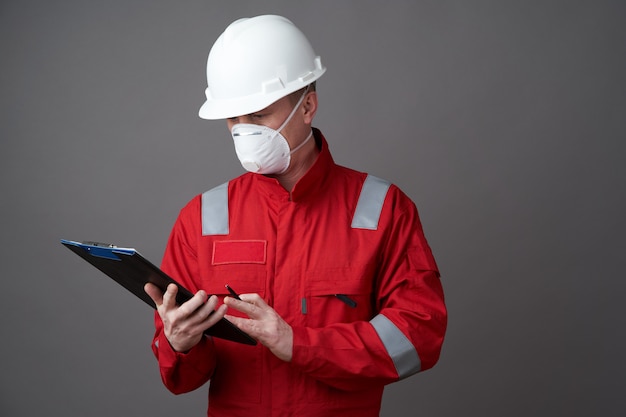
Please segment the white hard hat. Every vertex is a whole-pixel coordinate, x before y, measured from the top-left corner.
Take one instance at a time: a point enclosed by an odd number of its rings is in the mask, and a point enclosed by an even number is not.
[[[290,21],[284,17],[273,15],[264,15],[251,18],[240,19],[229,25],[216,41],[209,54],[207,64],[207,78],[206,101],[200,109],[199,116],[204,119],[222,119],[249,114],[263,109],[281,98],[310,84],[321,76],[326,69],[303,33]]]

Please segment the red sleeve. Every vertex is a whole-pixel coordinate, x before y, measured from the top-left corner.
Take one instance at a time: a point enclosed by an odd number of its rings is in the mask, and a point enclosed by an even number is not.
[[[152,345],[152,349],[158,361],[160,372],[164,385],[172,392],[176,394],[188,392],[196,389],[208,381],[213,373],[216,361],[212,337],[205,337],[187,353],[175,352],[170,345],[165,336],[159,315],[155,312],[155,325],[156,329]],[[161,269],[193,293],[197,292],[198,288],[193,279],[198,276],[197,255],[193,223],[199,217],[199,199],[195,198],[182,210],[172,230],[162,262]]]
[[[323,328],[294,327],[294,343],[292,364],[302,371],[327,384],[340,389],[349,390],[371,388],[372,384],[386,384],[433,367],[438,360],[447,324],[447,314],[438,269],[423,233],[417,210],[412,202],[393,186],[385,202],[379,226],[384,234],[385,243],[380,263],[376,288],[376,315],[371,321],[328,325]]]

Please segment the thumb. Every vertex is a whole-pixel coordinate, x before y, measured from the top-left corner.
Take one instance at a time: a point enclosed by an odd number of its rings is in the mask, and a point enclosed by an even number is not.
[[[144,290],[152,300],[158,308],[163,302],[163,292],[155,285],[151,283],[146,283],[144,286]]]

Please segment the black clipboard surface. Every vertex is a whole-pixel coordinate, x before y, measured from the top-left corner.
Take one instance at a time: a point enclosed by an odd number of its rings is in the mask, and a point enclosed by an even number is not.
[[[164,291],[169,284],[173,283],[179,287],[176,300],[179,305],[191,298],[193,294],[145,258],[134,249],[130,248],[122,248],[112,245],[95,242],[79,242],[61,239],[61,243],[82,258],[114,280],[154,309],[157,307],[144,290],[145,284],[149,282],[155,285]],[[257,341],[223,317],[220,321],[205,331],[207,335],[249,345],[256,345]]]

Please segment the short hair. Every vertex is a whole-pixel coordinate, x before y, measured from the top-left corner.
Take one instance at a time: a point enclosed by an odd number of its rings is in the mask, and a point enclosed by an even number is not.
[[[294,105],[296,104],[306,89],[308,88],[308,92],[315,91],[316,91],[316,82],[318,81],[313,82],[307,86],[300,89],[288,95],[289,101]]]

